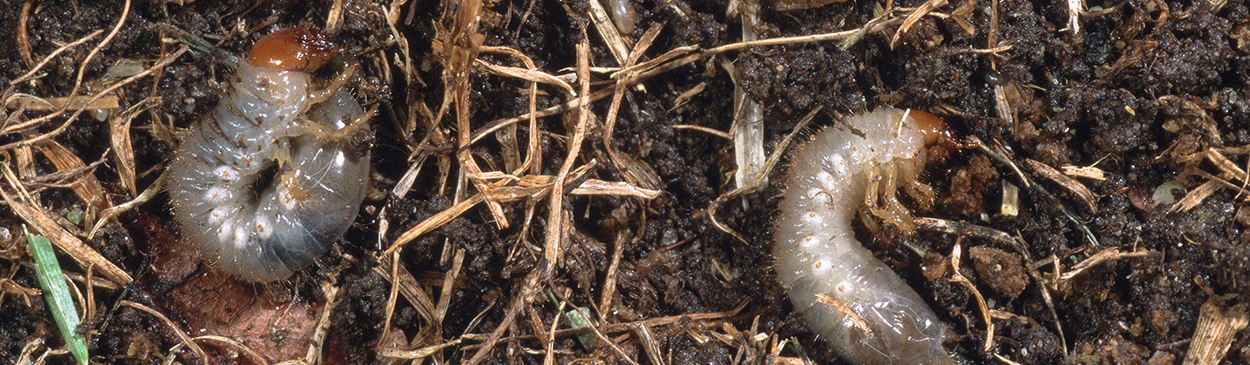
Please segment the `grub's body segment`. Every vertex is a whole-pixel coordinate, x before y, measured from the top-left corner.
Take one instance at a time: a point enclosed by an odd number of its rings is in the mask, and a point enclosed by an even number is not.
[[[202,256],[221,272],[247,281],[264,282],[284,279],[324,254],[352,223],[365,192],[369,167],[368,138],[349,138],[343,136],[369,134],[364,111],[347,90],[335,90],[318,99],[309,72],[333,54],[326,49],[325,36],[316,30],[296,28],[276,32],[256,43],[247,62],[238,67],[228,93],[202,121],[192,126],[171,166],[169,189],[176,219],[181,223],[183,235],[198,245]],[[276,170],[270,183],[258,182],[267,171]]]
[[[883,108],[873,112],[847,118],[848,129],[842,125],[825,128],[797,150],[780,207],[780,218],[774,232],[777,273],[787,288],[795,308],[813,331],[835,348],[841,356],[855,364],[954,364],[941,345],[946,329],[922,298],[896,274],[856,240],[851,223],[872,183],[870,176],[883,176],[894,170],[901,178],[914,178],[923,168],[923,152],[928,131],[918,125],[915,116],[903,120],[904,110]],[[817,300],[820,293],[845,307],[841,310]],[[854,319],[843,311],[854,313]]]

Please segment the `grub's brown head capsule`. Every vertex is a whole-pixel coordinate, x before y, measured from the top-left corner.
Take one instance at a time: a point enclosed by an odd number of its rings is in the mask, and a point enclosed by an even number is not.
[[[297,70],[307,72],[314,71],[340,51],[340,47],[330,40],[330,36],[318,30],[310,28],[297,27],[277,31],[262,38],[254,44],[248,56],[248,63],[253,66],[273,68],[283,70]]]
[[[955,137],[954,133],[942,119],[930,113],[917,110],[909,110],[908,115],[916,121],[920,131],[924,138],[925,146],[939,145],[950,150],[954,150],[964,148]]]

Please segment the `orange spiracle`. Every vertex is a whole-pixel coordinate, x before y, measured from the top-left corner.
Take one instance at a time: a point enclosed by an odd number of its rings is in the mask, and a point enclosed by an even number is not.
[[[339,47],[330,40],[330,36],[316,29],[298,27],[285,29],[272,33],[258,40],[253,46],[248,56],[248,63],[253,66],[273,68],[283,70],[297,70],[307,72],[314,71],[340,51]]]

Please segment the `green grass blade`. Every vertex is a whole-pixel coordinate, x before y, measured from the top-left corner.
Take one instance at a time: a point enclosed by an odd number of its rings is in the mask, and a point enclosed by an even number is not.
[[[567,311],[564,314],[566,320],[570,326],[575,329],[579,329],[594,326],[594,321],[590,316],[590,310],[586,307],[579,307],[575,309]],[[593,351],[596,345],[596,337],[595,333],[581,333],[577,335],[580,343],[586,351]]]
[[[27,233],[29,248],[35,260],[38,279],[49,309],[67,346],[79,364],[88,364],[88,352],[85,338],[76,332],[80,321],[78,311],[71,296],[50,241],[47,237],[40,235],[32,235]]]

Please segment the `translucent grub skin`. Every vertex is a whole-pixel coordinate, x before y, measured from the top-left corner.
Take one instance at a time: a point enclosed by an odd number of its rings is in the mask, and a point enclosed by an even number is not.
[[[210,113],[190,128],[170,168],[169,190],[175,215],[184,237],[198,245],[202,257],[217,271],[249,282],[269,282],[286,278],[315,261],[352,225],[368,183],[371,133],[367,123],[368,115],[342,84],[319,90],[310,73],[339,51],[323,32],[305,28],[288,28],[269,35],[256,42],[247,59],[235,71],[228,93]],[[275,170],[272,181],[266,184],[262,177]]]
[[[894,272],[857,241],[851,223],[870,192],[880,193],[887,202],[871,209],[878,216],[910,219],[894,196],[898,184],[911,184],[923,169],[926,140],[931,144],[949,138],[944,123],[928,113],[882,108],[872,112],[846,118],[845,122],[818,131],[809,142],[799,147],[793,158],[790,175],[786,179],[773,236],[777,272],[795,308],[813,332],[833,347],[840,356],[851,363],[871,365],[896,364],[955,364],[942,345],[947,329],[923,299]]]
[[[619,32],[625,35],[633,34],[635,27],[637,15],[630,0],[608,0],[610,10],[612,19]]]

